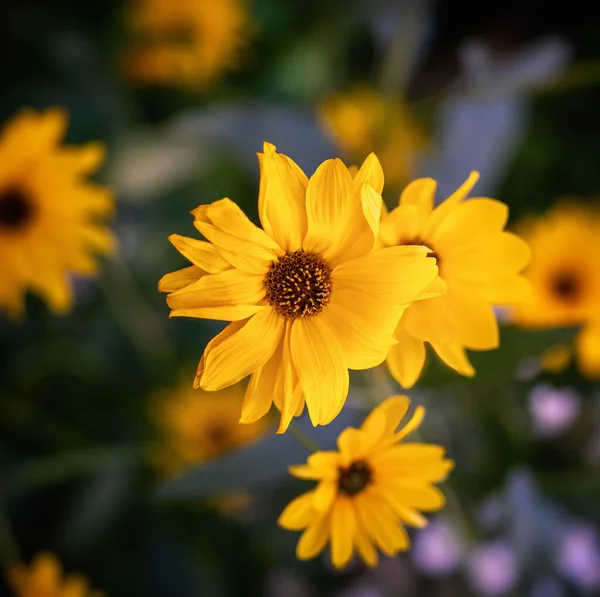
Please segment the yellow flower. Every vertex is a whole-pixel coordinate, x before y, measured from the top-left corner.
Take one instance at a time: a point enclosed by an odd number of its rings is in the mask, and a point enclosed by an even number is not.
[[[520,232],[533,249],[531,261],[524,274],[531,283],[532,291],[528,299],[514,309],[514,321],[526,327],[541,328],[582,324],[593,316],[600,302],[600,219],[596,211],[574,203],[562,203],[543,216],[529,218],[521,225]]]
[[[382,97],[367,87],[359,87],[344,93],[334,96],[325,101],[320,110],[321,120],[326,131],[341,149],[354,161],[360,161],[372,151],[379,156],[389,186],[399,187],[406,183],[414,173],[419,152],[426,148],[427,143],[424,136],[411,117],[408,106],[397,99],[391,100]]]
[[[225,199],[194,209],[195,227],[210,243],[174,235],[169,240],[195,265],[163,277],[158,289],[170,293],[166,299],[174,315],[233,321],[207,345],[193,385],[213,392],[251,375],[242,410],[241,423],[252,423],[267,414],[273,401],[282,414],[279,432],[284,432],[293,417],[301,415],[305,402],[313,425],[325,425],[335,418],[345,402],[349,385],[348,369],[367,369],[382,362],[394,341],[391,334],[405,305],[430,293],[444,292],[437,278],[437,266],[422,247],[399,247],[373,250],[379,228],[383,174],[376,156],[369,156],[353,179],[341,160],[329,160],[320,165],[310,180],[290,158],[276,152],[274,146],[265,143],[264,154],[259,154],[261,177],[259,193],[259,215],[264,229],[256,228],[233,201]]]
[[[245,0],[220,0],[216,2],[209,0],[134,0],[128,21],[130,27],[139,37],[133,49],[125,58],[125,69],[132,78],[142,83],[203,89],[212,85],[224,72],[237,66],[242,48],[246,43],[249,27],[249,16]]]
[[[24,294],[29,290],[43,298],[54,313],[65,313],[72,305],[72,293],[68,278],[68,274],[93,275],[97,272],[97,263],[90,253],[110,253],[116,244],[113,235],[97,221],[113,210],[113,196],[107,189],[89,182],[85,177],[96,169],[103,160],[104,148],[98,143],[89,143],[81,147],[60,146],[67,124],[67,114],[61,109],[50,109],[40,113],[25,109],[10,121],[0,134],[0,278],[0,308],[13,318],[21,316],[24,309]]]
[[[582,374],[589,379],[600,379],[600,322],[596,320],[591,323],[584,326],[580,331],[575,341],[575,351],[579,368]]]
[[[529,248],[517,235],[503,231],[509,212],[505,204],[489,198],[475,198],[463,201],[478,179],[478,174],[473,172],[462,186],[437,207],[433,206],[436,181],[427,178],[415,180],[401,193],[399,206],[385,217],[380,228],[380,241],[386,246],[420,244],[432,250],[448,290],[444,296],[414,303],[404,312],[395,334],[398,344],[391,349],[387,362],[393,376],[404,387],[412,387],[421,374],[426,356],[424,343],[428,342],[443,361],[462,375],[471,376],[475,373],[464,349],[487,350],[497,348],[499,340],[498,325],[491,305],[515,304],[526,296],[528,289],[527,283],[518,273],[529,261]]]
[[[244,387],[240,384],[215,392],[194,391],[187,383],[168,391],[163,391],[157,394],[151,405],[151,414],[160,429],[164,443],[157,452],[156,456],[160,467],[171,473],[176,473],[189,466],[201,464],[257,440],[266,431],[268,423],[265,418],[251,425],[241,425],[238,420],[244,394]]]
[[[316,452],[309,457],[306,465],[289,467],[291,474],[299,478],[318,481],[317,487],[292,501],[280,515],[279,525],[289,530],[304,530],[297,546],[297,557],[302,560],[311,559],[323,551],[327,543],[331,543],[331,559],[335,568],[342,568],[350,561],[355,549],[367,565],[375,566],[378,560],[377,549],[389,556],[408,549],[410,545],[404,524],[420,527],[426,526],[427,521],[420,512],[438,511],[445,505],[444,496],[433,484],[444,480],[454,465],[452,461],[444,458],[444,450],[441,446],[416,443],[399,443],[421,424],[425,409],[418,407],[413,416],[400,430],[396,431],[408,410],[410,402],[406,396],[394,396],[383,402],[367,418],[360,429],[348,428],[338,438],[338,451]]]
[[[53,554],[41,553],[36,556],[29,568],[20,565],[12,567],[9,571],[8,577],[9,583],[15,593],[15,597],[101,597],[100,593],[91,591],[86,580],[79,575],[71,574],[62,579],[63,573],[60,563]]]

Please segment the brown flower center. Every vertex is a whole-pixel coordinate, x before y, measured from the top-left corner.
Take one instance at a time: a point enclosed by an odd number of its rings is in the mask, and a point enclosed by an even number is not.
[[[431,243],[427,243],[420,238],[416,238],[412,239],[402,242],[402,245],[414,245],[423,246],[431,251],[426,256],[435,258],[439,269],[440,267],[440,258],[439,254],[435,251],[431,245]]]
[[[555,276],[552,280],[551,284],[553,293],[562,301],[571,303],[578,299],[582,291],[581,280],[571,272],[563,272]]]
[[[372,472],[369,466],[365,461],[359,460],[351,464],[346,468],[340,467],[339,471],[338,486],[339,490],[349,496],[353,496],[361,492],[372,480]]]
[[[332,289],[331,278],[331,267],[318,255],[302,251],[296,251],[283,257],[276,263],[272,267],[265,277],[266,298],[279,314],[289,319],[294,319],[318,314],[329,303]]]
[[[18,189],[10,188],[0,192],[0,229],[11,230],[16,230],[25,226],[33,215],[34,208],[29,198]]]

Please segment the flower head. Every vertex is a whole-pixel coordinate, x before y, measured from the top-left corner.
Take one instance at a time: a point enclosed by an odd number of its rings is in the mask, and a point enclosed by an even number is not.
[[[98,220],[113,210],[113,196],[107,189],[89,182],[85,177],[95,170],[103,160],[104,150],[99,143],[89,143],[81,147],[60,146],[67,124],[67,114],[61,109],[50,109],[40,113],[25,109],[7,123],[0,134],[0,253],[2,257],[0,264],[0,309],[15,319],[23,315],[25,293],[30,290],[44,299],[54,313],[66,313],[72,304],[72,293],[68,279],[68,274],[93,275],[97,270],[97,264],[91,253],[109,253],[116,246],[113,236]]]
[[[29,568],[22,566],[15,566],[9,569],[8,579],[11,587],[15,593],[15,597],[101,597],[100,593],[91,591],[87,581],[79,575],[68,575],[64,579],[60,563],[53,554],[41,553],[36,556]]]
[[[358,87],[347,92],[328,98],[323,104],[320,110],[320,115],[323,126],[329,135],[351,159],[359,161],[373,151],[379,156],[386,176],[387,183],[395,187],[405,184],[414,172],[419,154],[426,146],[426,139],[411,117],[408,106],[396,99],[392,100],[384,98],[367,87]]]
[[[188,466],[201,464],[212,459],[222,456],[228,452],[257,440],[266,430],[268,423],[265,418],[251,425],[239,425],[239,415],[245,388],[240,384],[215,392],[194,391],[187,382],[171,390],[158,393],[152,403],[151,414],[159,428],[164,441],[157,452],[157,457],[162,468],[175,473]]]
[[[132,51],[125,58],[125,68],[129,75],[138,82],[203,89],[210,86],[226,71],[235,67],[239,60],[240,53],[247,40],[249,28],[249,17],[245,0],[220,0],[216,3],[209,0],[135,0],[129,15],[128,22],[132,30],[139,38]]]
[[[434,207],[435,181],[429,178],[419,179],[409,184],[400,196],[399,206],[385,216],[380,228],[380,240],[384,246],[422,245],[431,250],[438,263],[440,274],[448,289],[445,295],[414,303],[404,312],[395,334],[398,344],[391,349],[387,362],[392,374],[403,387],[412,387],[421,373],[426,359],[425,342],[430,344],[442,361],[462,375],[471,376],[475,373],[464,349],[491,350],[498,346],[499,338],[498,325],[492,306],[517,303],[527,295],[528,285],[519,273],[529,260],[529,248],[518,236],[503,230],[509,213],[507,205],[487,197],[464,200],[478,179],[478,173],[472,173],[463,185],[438,206]]]
[[[394,340],[392,335],[399,317],[410,301],[445,291],[437,276],[437,266],[424,247],[398,247],[374,250],[379,225],[383,176],[377,157],[370,155],[353,178],[340,160],[327,160],[317,170],[310,180],[291,159],[275,152],[275,147],[265,143],[264,154],[259,154],[261,177],[259,196],[259,214],[263,229],[254,226],[234,202],[225,199],[194,209],[195,226],[208,242],[172,235],[169,240],[195,265],[163,277],[158,289],[170,293],[167,299],[173,315],[232,321],[225,330],[208,343],[193,384],[211,392],[229,386],[251,374],[242,409],[241,423],[252,423],[268,413],[273,401],[282,414],[279,432],[284,432],[293,417],[301,414],[306,403],[313,425],[326,424],[335,418],[344,404],[348,391],[348,369],[367,369],[382,362]]]
[[[444,458],[444,449],[440,446],[415,443],[401,443],[405,437],[419,426],[424,415],[424,409],[420,407],[403,427],[397,430],[411,403],[406,396],[394,396],[383,402],[366,419],[360,429],[348,428],[338,437],[338,451],[316,452],[309,457],[306,465],[290,467],[290,472],[296,477],[318,481],[317,487],[292,501],[280,515],[279,524],[288,530],[304,530],[297,547],[297,557],[302,560],[311,559],[323,551],[327,543],[331,543],[331,559],[335,567],[342,568],[349,562],[355,550],[370,567],[378,562],[377,549],[390,556],[409,548],[409,539],[403,524],[422,527],[428,523],[419,511],[436,511],[444,506],[444,495],[432,484],[444,480],[453,466],[453,462]]]

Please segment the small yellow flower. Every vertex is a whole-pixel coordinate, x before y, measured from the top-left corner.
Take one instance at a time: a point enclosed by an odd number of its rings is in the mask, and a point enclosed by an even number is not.
[[[520,226],[520,233],[531,246],[532,256],[530,263],[524,273],[531,284],[532,291],[528,299],[517,306],[514,311],[514,321],[525,327],[542,328],[582,324],[594,315],[600,303],[600,218],[597,211],[575,203],[562,203],[550,210],[543,216],[529,218]]]
[[[404,312],[395,334],[398,344],[391,349],[387,362],[393,376],[405,388],[412,387],[421,374],[426,359],[425,342],[429,343],[443,361],[462,375],[473,376],[475,372],[464,349],[489,350],[498,347],[499,337],[498,326],[492,306],[518,303],[528,294],[528,284],[518,272],[528,263],[530,252],[526,244],[517,236],[504,230],[509,211],[505,204],[489,198],[475,198],[463,201],[478,179],[478,174],[473,172],[462,186],[434,209],[435,181],[429,178],[419,179],[408,185],[401,195],[399,205],[383,219],[380,229],[380,241],[385,246],[411,245],[416,244],[428,247],[437,260],[441,277],[449,289],[445,295],[414,303]]]
[[[348,369],[367,369],[382,362],[394,341],[392,333],[405,305],[428,294],[445,291],[437,276],[437,267],[423,247],[401,247],[373,250],[379,227],[383,174],[376,156],[369,156],[353,179],[341,160],[326,160],[309,180],[295,163],[267,143],[259,157],[261,176],[259,195],[259,215],[264,229],[256,228],[233,201],[225,199],[194,209],[195,227],[210,243],[173,235],[169,240],[195,265],[163,277],[158,289],[170,293],[167,300],[174,316],[207,318],[233,322],[208,344],[197,371],[195,386],[211,391],[227,387],[251,375],[242,410],[241,423],[251,423],[266,415],[274,401],[282,414],[279,432],[285,431],[293,417],[301,415],[305,402],[313,425],[327,424],[337,416],[346,399],[349,382]]]
[[[425,409],[418,407],[413,416],[400,430],[396,431],[409,408],[410,402],[406,396],[395,396],[386,400],[369,415],[360,429],[348,428],[338,438],[338,451],[316,452],[309,457],[306,465],[289,467],[291,474],[299,478],[318,481],[317,487],[292,501],[279,517],[279,525],[288,530],[304,530],[297,546],[297,557],[303,561],[313,558],[324,550],[327,543],[331,543],[331,561],[336,568],[342,568],[350,561],[355,549],[367,565],[375,566],[378,560],[377,549],[390,556],[409,548],[410,544],[404,524],[422,527],[428,522],[420,512],[430,512],[440,510],[445,504],[445,497],[433,484],[443,481],[454,466],[453,462],[444,458],[444,450],[441,446],[416,443],[399,443],[421,424]]]
[[[251,425],[240,425],[239,416],[245,388],[240,384],[215,392],[196,391],[186,383],[171,390],[158,392],[151,406],[151,415],[160,430],[163,442],[156,455],[159,466],[170,473],[177,473],[190,466],[204,463],[257,440],[267,429],[268,421],[263,419]]]
[[[321,107],[320,116],[325,130],[344,152],[354,161],[361,161],[369,153],[374,152],[378,155],[385,173],[387,184],[396,187],[402,186],[414,175],[419,152],[425,149],[427,145],[425,137],[411,117],[408,106],[399,100],[386,99],[367,87],[360,87],[327,99]]]
[[[125,69],[132,78],[144,84],[155,84],[197,89],[204,89],[213,85],[223,73],[236,67],[239,61],[241,50],[245,46],[250,30],[247,4],[245,0],[220,0],[216,2],[209,0],[132,0],[132,8],[127,22],[138,38],[133,50],[125,58]]]
[[[8,122],[0,134],[0,278],[0,308],[14,319],[23,315],[25,293],[30,290],[45,300],[53,312],[61,314],[69,310],[72,303],[72,293],[68,278],[69,274],[94,275],[97,270],[97,263],[91,253],[107,254],[114,249],[115,241],[112,234],[98,221],[112,211],[114,200],[109,190],[86,180],[86,176],[96,170],[104,158],[104,149],[100,143],[89,143],[81,147],[60,146],[67,124],[67,114],[61,109],[50,109],[40,113],[25,109]]]
[[[15,593],[15,597],[101,597],[100,593],[90,590],[88,583],[84,578],[77,574],[68,575],[63,580],[63,573],[60,563],[53,554],[41,553],[36,556],[29,568],[22,566],[15,566],[9,569],[8,579],[11,587]]]

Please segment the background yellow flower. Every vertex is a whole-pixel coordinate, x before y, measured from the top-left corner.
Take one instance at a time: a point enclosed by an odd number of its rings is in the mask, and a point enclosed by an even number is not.
[[[242,48],[246,44],[249,33],[249,17],[246,0],[220,0],[216,2],[209,0],[133,0],[127,20],[134,36],[132,43],[133,49],[125,56],[124,65],[127,73],[138,82],[198,89],[204,89],[212,85],[224,72],[237,66]]]
[[[69,310],[72,303],[72,292],[68,277],[71,274],[90,276],[96,274],[98,265],[92,253],[107,254],[114,250],[117,241],[101,221],[113,210],[113,198],[110,190],[87,181],[86,177],[97,169],[104,157],[104,147],[98,143],[89,143],[80,147],[60,146],[68,123],[66,111],[56,108],[40,113],[25,109],[6,124],[0,136],[0,273],[0,308],[13,318],[23,315],[25,293],[30,290],[46,301],[53,312],[61,314]]]
[[[337,451],[316,452],[309,457],[306,465],[289,467],[291,474],[299,478],[318,481],[317,487],[292,501],[280,515],[279,524],[288,530],[304,530],[297,547],[297,557],[302,560],[311,559],[323,551],[330,542],[332,563],[337,569],[346,566],[356,551],[366,564],[374,567],[378,561],[377,549],[389,556],[408,549],[411,543],[403,525],[422,527],[428,523],[420,512],[429,512],[441,509],[445,503],[444,495],[432,484],[443,481],[454,466],[452,461],[444,458],[444,449],[440,446],[415,443],[402,443],[403,439],[419,426],[425,414],[423,407],[417,408],[410,420],[399,428],[409,409],[410,401],[406,396],[395,396],[388,399],[372,411],[359,429],[347,428],[338,438]]]

